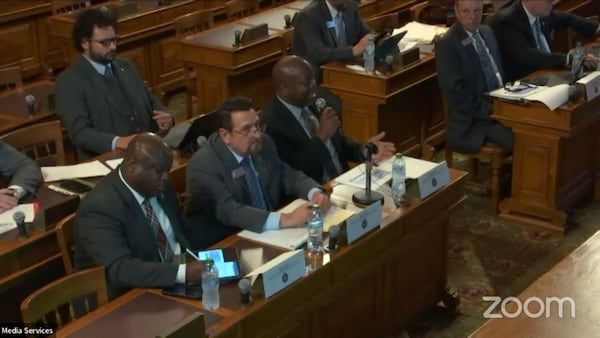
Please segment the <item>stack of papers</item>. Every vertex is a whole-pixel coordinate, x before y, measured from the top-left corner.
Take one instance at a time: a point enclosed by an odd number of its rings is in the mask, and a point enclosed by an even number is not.
[[[402,40],[402,41],[407,42],[414,42],[426,44],[431,44],[436,36],[445,34],[448,29],[447,27],[443,27],[432,25],[425,24],[414,21],[408,23],[404,26],[400,28],[394,29],[392,35],[394,35],[404,31],[408,31]]]
[[[78,178],[82,178],[100,176],[106,176],[111,170],[99,161],[97,159],[96,161],[83,163],[74,165],[45,167],[40,168],[45,182],[52,182],[60,180]]]
[[[504,88],[500,88],[489,93],[490,96],[494,97],[518,102],[537,101],[546,105],[550,110],[554,110],[567,102],[569,95],[569,84],[562,84],[550,87],[541,86],[535,87],[529,87],[525,89],[516,91],[512,89],[508,90]]]
[[[248,239],[288,250],[292,250],[298,248],[306,242],[308,235],[306,227],[299,224],[298,227],[276,230],[266,231],[258,233],[247,230],[241,231],[238,236]],[[329,210],[324,216],[324,231],[327,232],[330,226],[340,224],[347,218],[354,214],[354,211],[348,210],[332,205]],[[291,212],[299,206],[308,201],[301,199],[297,199],[279,211],[284,213]]]

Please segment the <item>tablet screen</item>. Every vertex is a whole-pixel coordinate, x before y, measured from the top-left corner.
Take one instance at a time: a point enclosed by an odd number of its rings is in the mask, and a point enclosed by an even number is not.
[[[237,255],[237,251],[233,248],[219,248],[217,249],[212,249],[198,252],[198,258],[201,260],[205,260],[211,258],[215,263],[219,272],[219,280],[228,280],[241,278],[238,262]]]

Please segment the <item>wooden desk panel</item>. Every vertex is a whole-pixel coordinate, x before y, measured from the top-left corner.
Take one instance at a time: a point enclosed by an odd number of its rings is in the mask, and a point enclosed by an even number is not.
[[[433,54],[422,54],[419,62],[400,69],[394,69],[390,74],[383,71],[375,75],[347,68],[344,63],[332,63],[322,66],[323,74],[323,86],[328,88],[342,99],[342,122],[345,133],[354,139],[364,142],[382,130],[386,130],[386,139],[395,143],[399,150],[417,156],[431,157],[432,146],[441,143],[445,136],[445,120],[440,90],[437,81]]]
[[[451,183],[423,201],[411,201],[410,206],[390,213],[383,223],[383,227],[368,234],[363,238],[349,246],[344,246],[330,255],[312,255],[306,252],[309,274],[267,300],[260,298],[254,299],[250,306],[242,307],[239,303],[239,293],[235,284],[221,285],[221,307],[215,313],[225,317],[207,328],[210,337],[273,337],[277,336],[296,337],[371,337],[382,336],[405,326],[410,321],[435,305],[445,295],[446,279],[447,226],[450,212],[462,204],[464,197],[464,181],[467,174],[450,168]],[[146,290],[136,289],[113,301],[91,314],[59,330],[57,337],[66,337],[100,319]],[[264,248],[263,256],[265,260],[273,259],[280,251],[232,235],[214,247],[235,246],[242,254],[244,249]],[[179,298],[171,299],[200,308],[201,302]],[[138,312],[130,315],[144,315]]]
[[[599,191],[594,192],[594,185],[598,184],[599,162],[598,133],[600,129],[600,98],[596,98],[592,102],[568,103],[552,111],[540,103],[533,103],[522,105],[495,99],[492,116],[511,128],[515,134],[511,196],[501,202],[499,216],[527,224],[563,231],[567,225],[567,210],[581,200]]]
[[[48,97],[54,93],[54,82],[50,81],[38,81],[24,86],[20,89],[11,90],[0,94],[0,122],[0,135],[2,135],[26,126],[56,118],[55,112],[53,107],[49,107],[48,101]],[[25,100],[26,95],[32,95],[36,98],[35,105],[35,112],[33,116],[30,116],[28,110]]]
[[[538,279],[517,297],[524,308],[520,311],[516,308],[518,302],[514,301],[507,302],[504,312],[510,315],[515,314],[516,318],[496,318],[488,320],[470,336],[474,338],[535,337],[597,337],[599,332],[600,307],[598,306],[600,290],[600,235],[599,231],[545,274]],[[547,302],[549,297],[571,297],[575,305],[566,302],[561,306],[557,301]],[[540,302],[544,304],[544,311],[536,318],[531,318],[527,316],[525,311],[536,314],[540,311]],[[535,297],[540,301],[526,301]],[[559,317],[559,307],[564,311]],[[529,304],[526,310],[524,304]]]

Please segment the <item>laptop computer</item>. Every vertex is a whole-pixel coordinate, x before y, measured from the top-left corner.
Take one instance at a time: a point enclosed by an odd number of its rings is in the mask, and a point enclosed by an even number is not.
[[[200,136],[203,136],[207,138],[216,130],[216,116],[215,112],[209,112],[198,117],[192,120],[181,123],[173,127],[167,135],[163,139],[171,148],[180,150],[185,153],[193,152],[198,149],[197,141]]]

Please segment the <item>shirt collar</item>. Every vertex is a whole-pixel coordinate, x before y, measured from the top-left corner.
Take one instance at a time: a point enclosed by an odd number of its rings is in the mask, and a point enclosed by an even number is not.
[[[146,198],[142,195],[140,194],[129,185],[123,177],[121,172],[121,168],[119,168],[118,173],[121,180],[124,184],[129,190],[133,195],[137,202],[141,205],[144,201]]]
[[[335,19],[339,11],[330,4],[328,0],[325,0],[325,2],[329,10],[332,19]]]
[[[277,97],[282,104],[288,109],[297,120],[300,120],[303,108],[301,108],[299,107],[288,103],[278,96]]]
[[[229,150],[232,154],[236,160],[239,165],[244,158],[244,157],[238,154],[228,145],[226,145]]]
[[[535,20],[539,18],[537,17],[532,15],[527,9],[523,3],[521,5],[523,8],[528,18],[530,26],[534,24]]]
[[[107,65],[99,63],[90,59],[87,55],[83,54],[83,55],[94,68],[100,75],[104,75],[105,74],[105,70],[107,66]]]

